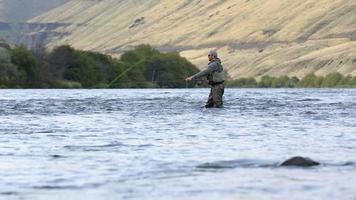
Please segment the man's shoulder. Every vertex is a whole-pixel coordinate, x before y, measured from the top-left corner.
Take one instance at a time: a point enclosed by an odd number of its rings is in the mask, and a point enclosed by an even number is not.
[[[218,65],[218,62],[214,60],[210,61],[208,64],[208,66],[213,66],[211,67],[216,66]]]
[[[221,62],[218,60],[213,60],[209,62],[208,66],[211,68],[220,68],[220,66],[222,66]]]

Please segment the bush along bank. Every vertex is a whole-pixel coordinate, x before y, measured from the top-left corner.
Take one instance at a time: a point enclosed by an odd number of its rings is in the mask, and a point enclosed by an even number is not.
[[[356,88],[356,77],[348,76],[344,76],[339,73],[331,73],[325,76],[318,76],[312,73],[305,76],[304,78],[300,79],[296,77],[292,77],[284,76],[278,77],[264,76],[258,81],[254,78],[241,78],[227,81],[227,86],[234,88]]]
[[[77,50],[69,46],[65,45],[56,48],[49,52],[43,48],[39,48],[35,50],[29,50],[22,46],[11,48],[0,47],[0,88],[64,88],[68,89],[75,88],[176,88],[195,87],[195,83],[185,83],[184,78],[199,71],[195,66],[176,52],[162,53],[148,45],[140,45],[129,51],[124,52],[119,60],[109,55],[88,51]]]

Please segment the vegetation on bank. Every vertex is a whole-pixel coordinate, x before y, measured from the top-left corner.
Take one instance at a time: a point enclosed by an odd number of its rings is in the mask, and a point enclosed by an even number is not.
[[[195,66],[176,52],[162,53],[148,45],[140,45],[130,51],[123,53],[120,60],[104,54],[87,51],[78,50],[66,45],[60,46],[49,52],[44,49],[29,50],[22,46],[13,48],[6,46],[0,46],[0,88],[177,88],[194,87],[195,83],[185,83],[184,78],[199,71]]]
[[[0,43],[0,88],[63,88],[67,89],[74,88],[175,88],[196,87],[195,82],[188,82],[184,81],[185,78],[200,71],[195,66],[176,52],[162,53],[148,45],[140,45],[133,49],[122,54],[121,58],[117,59],[105,54],[94,52],[78,50],[66,45],[57,47],[50,52],[43,48],[33,50],[29,50],[22,46],[11,48],[8,44]],[[276,77],[264,76],[258,81],[254,78],[241,78],[227,81],[227,87],[250,88],[345,88],[356,87],[356,77],[344,76],[339,73],[332,73],[324,77],[310,74],[301,79],[286,76]]]
[[[325,77],[321,76],[317,76],[313,73],[308,75],[301,79],[294,77],[283,76],[279,77],[264,76],[258,81],[254,78],[241,78],[233,80],[228,81],[227,84],[228,87],[247,88],[356,88],[356,77],[348,76],[344,76],[339,73],[332,73],[325,76]]]

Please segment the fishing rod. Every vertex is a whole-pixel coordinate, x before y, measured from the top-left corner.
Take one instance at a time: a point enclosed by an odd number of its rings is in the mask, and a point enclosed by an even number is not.
[[[134,68],[137,67],[137,66],[145,61],[146,60],[142,59],[141,60],[137,62],[133,65],[117,76],[114,80],[110,82],[109,87],[111,87],[113,83],[114,83],[118,80],[120,79],[130,71]]]
[[[128,68],[117,76],[117,77],[110,82],[108,86],[111,87],[113,84],[119,80],[130,71],[141,64],[145,62],[145,59],[141,59],[141,60],[135,63],[135,64]],[[189,84],[186,80],[182,79],[183,80],[180,80],[162,81],[153,81],[155,80],[149,81],[127,81],[127,83],[145,83],[149,82],[154,83],[181,83],[185,81],[186,88],[188,88]]]
[[[164,81],[160,80],[162,81],[124,81],[127,83],[141,84],[142,82],[142,84],[147,83],[157,83],[155,84],[162,83],[181,83],[185,82],[185,88],[189,88],[189,82],[184,80],[176,80],[168,81]],[[111,86],[110,84],[109,87]]]

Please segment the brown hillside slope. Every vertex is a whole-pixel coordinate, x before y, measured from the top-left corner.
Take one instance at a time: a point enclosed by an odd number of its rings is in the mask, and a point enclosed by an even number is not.
[[[71,25],[55,30],[63,34],[52,39],[50,46],[55,46],[61,44],[70,44],[77,48],[119,54],[124,50],[140,43],[149,43],[163,50],[178,50],[183,55],[202,68],[206,62],[206,54],[209,49],[217,49],[220,54],[229,73],[233,77],[241,77],[269,75],[277,76],[285,74],[291,76],[295,75],[300,77],[311,72],[322,75],[336,71],[344,74],[356,75],[356,0],[350,0],[129,0],[73,0],[50,12],[30,20],[34,22],[46,23],[51,22],[67,23]]]

